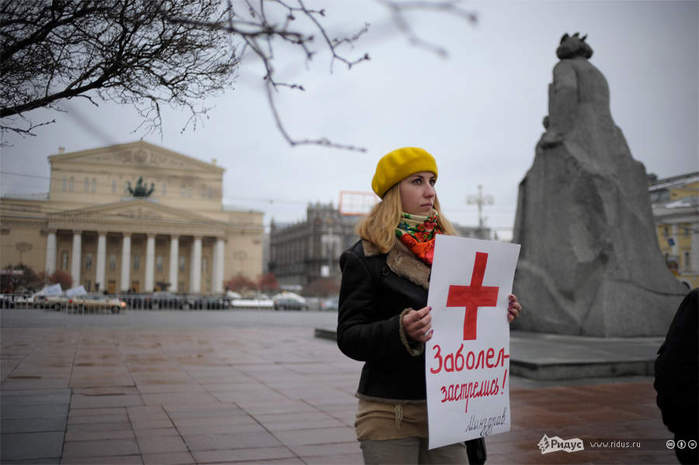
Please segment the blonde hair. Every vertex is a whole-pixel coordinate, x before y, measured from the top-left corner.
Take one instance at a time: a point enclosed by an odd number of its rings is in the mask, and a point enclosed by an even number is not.
[[[383,253],[388,253],[394,246],[396,239],[396,235],[395,231],[400,221],[402,206],[398,184],[396,184],[387,191],[383,198],[357,226],[357,233],[361,238],[370,242],[376,246]],[[443,214],[437,197],[435,195],[434,208],[438,213],[438,224],[445,235],[458,235],[455,229]]]

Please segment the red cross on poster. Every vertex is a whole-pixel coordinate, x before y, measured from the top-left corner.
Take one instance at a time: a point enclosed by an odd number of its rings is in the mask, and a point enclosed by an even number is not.
[[[450,285],[446,306],[449,307],[465,307],[464,329],[463,340],[475,340],[477,337],[477,316],[479,307],[494,307],[497,303],[498,287],[490,286],[482,286],[483,278],[487,262],[488,254],[483,252],[476,252],[474,266],[470,285],[466,286],[454,285]]]
[[[432,326],[435,334],[425,347],[429,441],[429,449],[475,438],[510,431],[509,384],[508,376],[510,355],[507,307],[520,248],[518,244],[437,235],[427,304],[432,307]]]

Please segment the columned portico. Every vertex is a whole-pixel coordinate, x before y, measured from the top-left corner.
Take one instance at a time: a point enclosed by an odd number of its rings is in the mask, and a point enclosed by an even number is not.
[[[97,267],[95,270],[95,284],[98,288],[101,292],[105,289],[104,274],[104,270],[107,263],[107,233],[100,231],[97,236]]]
[[[71,270],[72,286],[75,287],[80,285],[81,259],[81,249],[82,245],[81,236],[81,231],[76,229],[73,233],[72,253],[71,264]]]
[[[169,281],[170,285],[169,290],[172,292],[178,292],[178,288],[179,252],[179,239],[177,235],[171,235],[170,248],[169,273]]]
[[[202,236],[194,236],[191,252],[190,271],[190,293],[201,293],[201,272],[202,240]]]
[[[217,238],[214,248],[212,278],[213,276],[213,293],[218,294],[223,293],[224,267],[224,240],[221,238]]]
[[[130,281],[130,270],[131,262],[130,264],[131,250],[131,233],[123,233],[122,251],[121,274],[120,290],[123,292],[127,292],[131,288]]]
[[[55,272],[56,268],[56,257],[57,253],[56,232],[55,230],[49,230],[47,236],[46,259],[45,270],[47,275],[51,275]]]
[[[108,216],[102,208],[94,213],[84,208],[77,213],[62,213],[50,218],[44,229],[46,239],[46,271],[61,269],[72,274],[74,286],[83,285],[90,292],[97,290],[112,293],[125,293],[131,291],[149,293],[161,289],[171,292],[208,293],[223,294],[224,280],[228,271],[226,260],[229,254],[231,232],[226,223],[202,219],[189,212],[182,212],[160,206],[153,202],[139,200],[120,203],[110,208]]]
[[[148,234],[147,239],[146,248],[145,287],[144,292],[153,292],[154,282],[154,272],[155,250],[155,234]]]

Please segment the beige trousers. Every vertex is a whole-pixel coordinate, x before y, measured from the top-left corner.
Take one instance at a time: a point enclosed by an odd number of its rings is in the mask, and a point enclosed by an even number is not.
[[[386,440],[360,440],[360,445],[363,453],[364,463],[368,465],[382,465],[395,464],[406,465],[439,464],[456,464],[463,465],[468,464],[466,448],[463,442],[430,450],[427,450],[428,443],[427,439],[415,437]]]

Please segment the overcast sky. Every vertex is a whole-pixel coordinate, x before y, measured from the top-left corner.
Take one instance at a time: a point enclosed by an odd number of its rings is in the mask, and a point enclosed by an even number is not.
[[[180,132],[188,113],[165,110],[163,134],[144,135],[144,140],[208,162],[215,158],[224,168],[224,204],[265,212],[265,223],[303,220],[307,202],[337,202],[341,190],[367,191],[379,156],[399,146],[422,146],[436,156],[440,172],[437,190],[447,217],[463,225],[477,224],[477,207],[465,204],[468,195],[476,194],[479,183],[495,202],[486,208],[487,222],[508,238],[514,221],[518,184],[532,164],[535,145],[543,130],[541,122],[547,111],[547,89],[556,60],[555,51],[562,33],[584,32],[595,53],[590,61],[602,71],[610,85],[612,116],[626,137],[634,158],[644,163],[647,171],[665,177],[699,170],[699,62],[699,14],[697,1],[463,2],[463,6],[478,13],[477,25],[436,13],[412,15],[411,22],[420,37],[447,48],[449,56],[445,59],[411,44],[394,27],[386,10],[371,0],[326,3],[329,30],[351,32],[370,22],[369,32],[347,53],[352,57],[368,52],[372,59],[347,71],[339,62],[330,75],[328,55],[319,55],[307,66],[294,56],[276,64],[282,78],[302,83],[307,92],[282,91],[278,97],[280,113],[290,133],[297,138],[327,137],[335,141],[366,147],[366,153],[307,146],[289,147],[275,127],[261,83],[261,68],[251,60],[244,61],[233,89],[206,102],[213,109],[194,131]],[[102,103],[98,109],[79,98],[64,106],[68,113],[52,113],[41,110],[31,116],[55,118],[57,123],[37,130],[37,137],[22,138],[6,133],[0,164],[2,193],[47,192],[49,169],[47,157],[63,145],[67,152],[138,140],[144,134],[132,131],[138,126],[137,114],[128,107]]]

